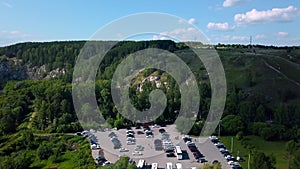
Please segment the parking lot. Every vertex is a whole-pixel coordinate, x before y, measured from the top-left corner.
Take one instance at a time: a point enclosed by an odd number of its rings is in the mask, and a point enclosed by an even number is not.
[[[147,128],[151,130],[152,135],[146,137],[148,130],[145,131],[143,127],[139,128],[132,127],[131,129],[126,129],[98,131],[93,133],[97,139],[99,144],[100,144],[101,150],[92,150],[93,157],[95,158],[100,155],[105,157],[108,161],[115,162],[119,159],[119,157],[124,155],[128,156],[136,162],[141,159],[145,160],[146,164],[158,163],[158,168],[166,168],[166,163],[170,162],[174,165],[177,163],[182,163],[183,168],[187,168],[203,166],[204,163],[197,162],[192,151],[189,148],[182,138],[184,136],[177,132],[175,125],[169,125],[165,127],[154,126],[156,127],[150,126]],[[195,143],[195,147],[201,152],[208,163],[212,163],[212,161],[217,160],[222,164],[222,168],[231,168],[217,147],[207,138],[191,138],[191,141]],[[184,156],[182,160],[179,160],[175,157],[167,157],[167,153],[163,150],[164,149],[173,146],[180,146],[182,150]],[[163,142],[163,149],[161,149],[157,149],[157,142]],[[169,137],[169,141],[165,144],[166,141],[162,141],[162,139],[165,135]],[[165,132],[164,136],[160,131],[164,128]]]

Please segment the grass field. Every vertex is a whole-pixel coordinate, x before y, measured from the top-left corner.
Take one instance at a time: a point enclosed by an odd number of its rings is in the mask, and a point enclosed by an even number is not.
[[[245,141],[253,148],[258,151],[261,151],[269,155],[273,154],[275,156],[276,160],[276,168],[279,169],[287,169],[288,167],[288,163],[286,159],[284,158],[285,152],[285,142],[276,142],[266,141],[259,137],[253,136],[245,136]],[[231,151],[231,138],[233,138],[233,148],[232,154],[236,157],[239,151],[239,155],[245,159],[246,160],[245,162],[241,162],[242,167],[245,169],[249,168],[248,167],[248,163],[249,149],[245,148],[242,143],[242,142],[237,140],[235,136],[231,137],[232,136],[225,136],[220,138],[221,142],[226,146],[229,151]]]

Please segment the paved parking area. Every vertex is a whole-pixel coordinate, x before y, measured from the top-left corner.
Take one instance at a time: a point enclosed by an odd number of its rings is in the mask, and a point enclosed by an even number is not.
[[[153,132],[154,136],[153,138],[146,138],[146,134],[137,134],[137,131],[145,131],[142,129],[136,129],[133,126],[132,129],[135,133],[136,145],[126,145],[126,129],[104,131],[104,132],[96,131],[98,132],[93,133],[96,137],[101,147],[100,154],[108,160],[112,162],[116,162],[119,158],[121,156],[125,155],[138,162],[139,159],[144,159],[147,164],[158,163],[159,168],[165,168],[167,162],[172,162],[174,166],[177,162],[183,164],[183,168],[198,167],[203,166],[203,164],[197,162],[194,157],[192,153],[182,139],[182,135],[176,131],[176,125],[169,125],[165,127],[153,128],[151,125],[150,127]],[[183,151],[187,151],[188,158],[183,160],[179,160],[175,157],[166,157],[166,153],[163,151],[155,151],[154,140],[157,139],[161,139],[161,133],[159,133],[159,129],[164,128],[169,135],[170,135],[170,139],[174,145],[174,146],[179,145]],[[193,138],[192,141],[196,143],[196,145],[205,158],[210,164],[213,160],[217,160],[222,163],[222,168],[229,169],[230,167],[227,163],[225,159],[219,151],[208,138]],[[123,148],[130,150],[127,152],[119,152],[119,149],[113,149],[114,146],[109,135],[113,131],[117,136],[121,143]],[[137,145],[141,145],[144,147],[144,151],[139,151],[143,154],[140,156],[133,156],[131,152],[134,152]],[[99,150],[92,150],[92,154],[94,158],[99,154]]]

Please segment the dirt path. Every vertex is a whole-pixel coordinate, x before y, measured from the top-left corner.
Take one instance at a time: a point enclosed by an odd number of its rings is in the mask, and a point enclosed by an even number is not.
[[[300,83],[290,78],[283,73],[279,70],[269,64],[264,60],[263,59],[264,64],[269,68],[273,70],[284,77],[285,78],[296,85],[300,87]]]

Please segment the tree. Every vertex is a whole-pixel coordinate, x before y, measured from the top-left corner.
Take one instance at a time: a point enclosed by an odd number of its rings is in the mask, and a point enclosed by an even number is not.
[[[192,124],[193,123],[192,119],[183,117],[178,117],[175,122],[177,130],[181,133],[183,134],[187,134],[190,130],[192,127],[191,123]]]
[[[223,130],[226,134],[235,135],[240,131],[242,131],[244,128],[242,120],[240,116],[234,115],[229,115],[225,116],[222,120],[222,123],[221,124],[223,128]]]
[[[298,169],[300,165],[300,150],[297,150],[294,155],[294,157],[291,163],[290,168],[291,169]]]
[[[198,169],[222,169],[222,167],[220,163],[212,164],[213,165],[209,164],[206,163],[206,165],[205,163],[203,167],[199,167]]]
[[[265,153],[261,152],[255,152],[252,159],[251,165],[251,169],[275,169],[275,167],[276,161],[274,156],[273,155],[269,156],[265,155]]]
[[[42,160],[47,159],[53,154],[52,149],[49,145],[45,144],[41,144],[37,150],[37,154],[40,159]]]
[[[293,140],[289,141],[288,141],[285,146],[286,153],[285,157],[288,161],[288,168],[290,168],[290,163],[294,154],[296,150],[296,142]]]

